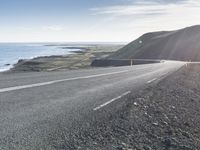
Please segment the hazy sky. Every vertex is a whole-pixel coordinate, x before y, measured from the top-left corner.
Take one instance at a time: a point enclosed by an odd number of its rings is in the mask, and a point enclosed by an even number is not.
[[[200,24],[200,0],[133,0],[0,0],[0,42],[43,42],[47,41],[52,42],[69,42],[92,41],[107,41],[126,42],[131,41],[146,32],[161,30],[171,30],[193,25]]]

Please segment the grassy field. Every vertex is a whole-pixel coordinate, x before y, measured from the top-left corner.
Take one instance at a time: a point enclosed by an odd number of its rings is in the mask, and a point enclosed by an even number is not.
[[[44,57],[40,57],[28,60],[21,60],[9,71],[13,72],[17,72],[42,71],[50,71],[67,70],[85,68],[91,68],[91,63],[94,59],[99,58],[103,58],[113,53],[122,47],[124,46],[122,45],[100,44],[98,45],[87,45],[83,47],[84,51],[79,51],[69,55],[57,56]],[[67,48],[64,46],[63,44],[63,48]],[[76,46],[73,47],[76,48]],[[80,48],[82,47],[77,47]]]

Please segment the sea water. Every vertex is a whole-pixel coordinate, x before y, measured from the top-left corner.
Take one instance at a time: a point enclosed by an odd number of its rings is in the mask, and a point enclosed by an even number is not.
[[[23,43],[0,43],[0,72],[8,70],[21,59],[29,59],[41,56],[61,55],[66,55],[72,53],[72,51],[75,51],[75,49],[64,49],[63,47],[59,46],[53,46],[52,44],[48,46],[47,47],[48,43],[39,44],[33,43],[35,44]]]

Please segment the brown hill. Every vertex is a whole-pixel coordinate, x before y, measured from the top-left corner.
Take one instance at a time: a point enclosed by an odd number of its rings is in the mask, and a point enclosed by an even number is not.
[[[113,54],[108,57],[108,58],[117,59],[127,59],[131,58],[138,59],[168,59],[173,60],[194,61],[200,61],[200,25],[196,25],[196,26],[189,27],[182,29],[174,31],[165,31],[148,33],[143,35],[134,41],[130,43]]]

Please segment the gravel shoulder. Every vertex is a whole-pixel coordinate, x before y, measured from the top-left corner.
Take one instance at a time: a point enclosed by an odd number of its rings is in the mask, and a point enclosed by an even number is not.
[[[200,148],[200,94],[200,64],[191,64],[184,67],[159,82],[155,82],[150,85],[136,94],[130,95],[126,98],[124,98],[124,104],[113,113],[108,113],[110,111],[104,112],[98,112],[101,113],[106,113],[108,117],[96,118],[94,114],[95,121],[89,122],[89,118],[87,124],[83,124],[75,134],[73,131],[73,137],[69,140],[63,139],[64,142],[58,147],[73,149],[104,149],[132,150],[130,149],[137,150],[199,150]],[[54,148],[59,148],[55,146]]]

